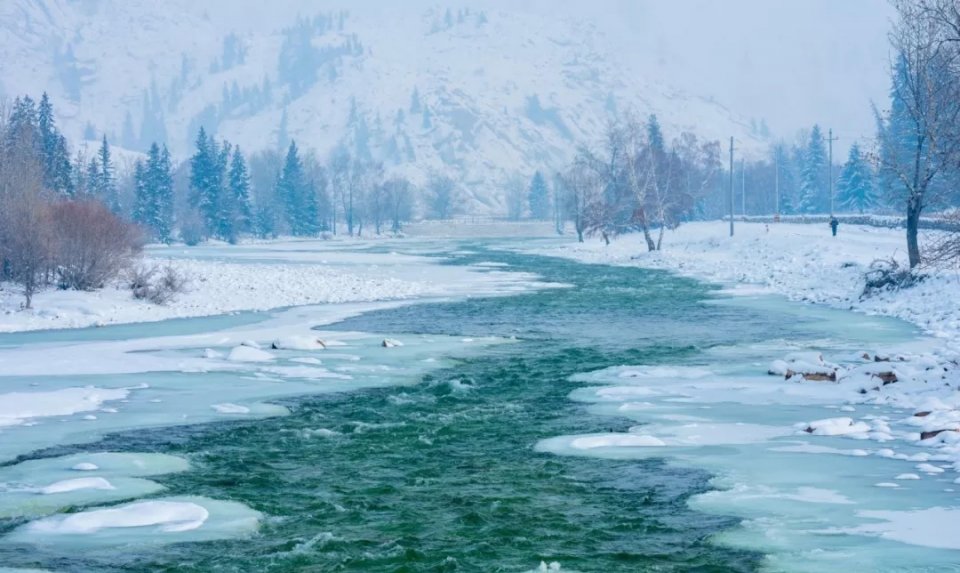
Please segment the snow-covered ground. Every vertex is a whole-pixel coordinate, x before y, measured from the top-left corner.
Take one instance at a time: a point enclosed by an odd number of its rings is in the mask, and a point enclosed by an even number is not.
[[[95,293],[47,289],[35,296],[32,310],[22,310],[22,291],[13,284],[0,284],[0,332],[83,327],[216,315],[233,312],[265,310],[299,305],[404,300],[472,294],[503,293],[528,287],[536,278],[524,273],[510,273],[460,266],[440,266],[437,259],[385,250],[384,245],[395,245],[398,250],[409,246],[401,241],[308,241],[303,240],[244,244],[239,246],[177,247],[148,249],[144,265],[172,266],[188,278],[187,292],[164,306],[134,299],[123,281]]]

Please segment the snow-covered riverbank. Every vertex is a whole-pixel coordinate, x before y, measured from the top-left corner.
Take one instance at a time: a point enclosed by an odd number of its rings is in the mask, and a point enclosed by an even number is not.
[[[6,284],[0,290],[0,332],[86,327],[216,315],[232,312],[266,310],[290,306],[398,300],[502,292],[525,288],[536,278],[522,273],[509,273],[459,266],[441,266],[438,259],[383,250],[385,241],[280,241],[230,246],[179,247],[148,249],[144,265],[171,265],[189,279],[188,291],[162,306],[134,299],[126,285],[119,283],[96,292],[46,290],[36,295],[32,310],[23,310],[21,289]],[[397,242],[398,250],[406,245]]]
[[[737,223],[735,237],[729,237],[727,223],[717,221],[686,224],[666,235],[662,252],[648,253],[641,235],[626,235],[606,246],[597,238],[582,244],[571,243],[555,249],[540,249],[538,253],[571,258],[582,262],[638,266],[672,271],[685,276],[720,284],[741,294],[754,293],[777,294],[794,300],[827,304],[834,307],[900,318],[917,325],[932,335],[960,341],[960,270],[927,271],[930,277],[915,287],[901,292],[883,293],[861,301],[863,274],[873,260],[894,258],[906,264],[905,238],[903,230],[860,226],[841,226],[837,237],[832,237],[826,225]]]

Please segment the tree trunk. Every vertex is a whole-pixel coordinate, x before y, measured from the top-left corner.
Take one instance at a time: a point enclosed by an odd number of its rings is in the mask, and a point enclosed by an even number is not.
[[[918,201],[912,199],[908,199],[906,228],[908,253],[910,268],[915,268],[921,261],[918,239],[918,233],[921,208]]]
[[[657,239],[656,249],[657,251],[661,250],[663,237],[664,237],[665,225],[661,225],[659,232],[658,241]]]
[[[653,240],[648,228],[646,224],[643,224],[642,227],[644,238],[647,244],[648,248],[650,252],[657,250],[657,245]]]

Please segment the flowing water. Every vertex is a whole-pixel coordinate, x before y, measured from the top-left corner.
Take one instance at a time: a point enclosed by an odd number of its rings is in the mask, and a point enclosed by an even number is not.
[[[826,325],[833,328],[832,344],[839,347],[909,338],[910,330],[876,321],[889,330],[855,329],[823,314],[797,312],[795,307],[724,303],[712,288],[658,271],[577,264],[564,260],[492,250],[471,242],[449,264],[499,263],[571,286],[518,295],[409,306],[367,313],[336,325],[335,329],[403,335],[446,335],[461,338],[497,336],[517,341],[491,346],[407,384],[281,400],[290,415],[253,421],[191,425],[111,434],[98,443],[52,448],[26,457],[41,458],[93,451],[160,453],[189,459],[190,470],[150,478],[166,487],[165,496],[198,496],[241,503],[264,515],[256,533],[242,538],[167,545],[145,543],[70,551],[56,544],[33,544],[20,539],[0,545],[0,566],[44,568],[59,571],[348,571],[365,572],[528,571],[556,561],[564,571],[695,571],[704,572],[755,571],[765,563],[763,555],[746,547],[712,542],[717,536],[737,529],[741,517],[691,510],[690,499],[711,489],[710,474],[689,464],[676,465],[656,457],[625,459],[556,455],[536,446],[555,436],[624,432],[636,422],[570,399],[570,394],[585,385],[570,376],[621,365],[694,365],[719,351],[742,361],[733,350],[774,344],[796,347],[822,342]],[[0,517],[0,535],[14,531],[26,520]]]

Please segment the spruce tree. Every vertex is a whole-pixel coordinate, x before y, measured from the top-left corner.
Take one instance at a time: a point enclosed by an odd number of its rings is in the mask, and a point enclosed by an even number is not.
[[[665,147],[664,138],[656,115],[652,114],[648,117],[647,130],[648,142],[652,150],[660,154],[665,153]]]
[[[144,165],[143,160],[137,160],[134,167],[134,205],[132,217],[134,221],[146,229],[153,231],[151,227],[153,200],[152,199],[150,186],[146,176],[147,169]]]
[[[550,210],[549,191],[545,180],[540,171],[537,171],[532,178],[529,189],[529,204],[532,218],[538,220],[546,220],[549,216]]]
[[[218,178],[216,173],[218,161],[218,152],[216,144],[211,137],[207,136],[205,129],[201,126],[196,141],[196,150],[190,161],[191,173],[190,178],[191,204],[198,209],[203,224],[208,235],[216,235],[220,227],[219,223],[220,215],[218,211],[220,201],[219,184]]]
[[[45,91],[40,102],[37,114],[37,130],[39,137],[39,148],[44,175],[44,183],[47,188],[62,195],[71,196],[74,192],[73,182],[71,178],[71,165],[66,140],[56,127],[53,107]]]
[[[873,176],[869,165],[861,152],[858,144],[854,143],[850,148],[848,159],[841,172],[838,184],[838,200],[843,209],[854,210],[861,214],[875,206],[876,202],[873,185]]]
[[[245,160],[238,146],[234,148],[230,166],[228,181],[229,195],[234,207],[234,230],[238,233],[254,232],[254,225],[253,212],[250,194],[250,179]]]
[[[111,158],[110,146],[105,134],[102,139],[102,143],[97,155],[98,159],[97,163],[99,168],[97,175],[93,182],[94,194],[109,208],[115,213],[120,213],[119,197],[114,176],[114,169]]]
[[[827,162],[826,151],[822,134],[818,125],[814,125],[804,154],[803,168],[801,174],[800,197],[799,211],[803,213],[812,213],[823,212],[828,208],[829,202],[828,192],[825,183],[825,171]]]
[[[157,215],[155,226],[158,240],[165,243],[169,243],[173,239],[174,217],[174,184],[172,162],[168,148],[165,144],[161,149],[156,171],[156,179],[155,200],[157,207]]]
[[[304,180],[303,169],[296,143],[292,141],[289,146],[285,161],[277,185],[277,195],[283,205],[287,220],[292,234],[298,236],[306,236],[315,234],[318,227],[316,198],[310,186]]]

